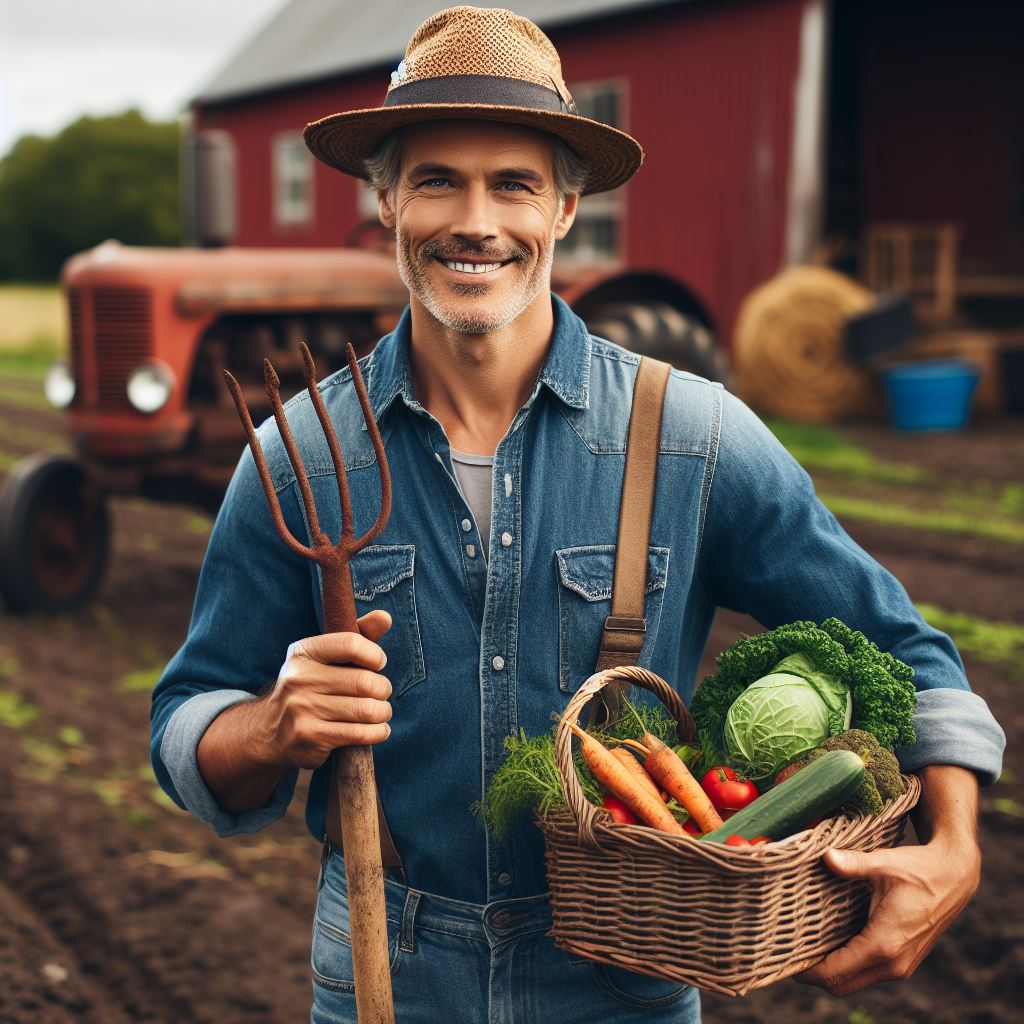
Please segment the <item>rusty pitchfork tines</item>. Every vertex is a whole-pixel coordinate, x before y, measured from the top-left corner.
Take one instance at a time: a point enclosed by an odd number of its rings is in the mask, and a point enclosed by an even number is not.
[[[321,530],[310,484],[281,403],[280,380],[269,360],[264,360],[265,388],[272,405],[274,417],[300,489],[313,546],[306,545],[292,535],[285,522],[270,472],[238,381],[225,369],[225,379],[247,434],[248,440],[278,534],[291,550],[318,563],[321,568],[324,627],[326,632],[359,632],[349,559],[382,532],[391,512],[391,481],[384,447],[352,346],[347,346],[348,359],[361,409],[377,456],[381,486],[381,508],[375,522],[363,536],[355,538],[349,486],[340,445],[317,385],[315,366],[308,347],[300,343],[307,389],[328,444],[338,482],[343,531],[335,544]],[[345,746],[334,751],[337,797],[340,803],[343,848],[350,913],[357,1016],[360,1024],[393,1024],[394,1019],[376,788],[371,747]]]

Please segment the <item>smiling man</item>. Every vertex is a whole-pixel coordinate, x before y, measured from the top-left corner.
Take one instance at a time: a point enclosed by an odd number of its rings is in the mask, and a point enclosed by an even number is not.
[[[638,171],[643,153],[630,136],[576,114],[553,46],[531,22],[505,11],[463,7],[440,12],[416,31],[381,108],[332,115],[307,127],[306,140],[317,157],[375,187],[382,224],[392,229],[411,304],[394,332],[381,340],[362,368],[391,469],[395,506],[384,533],[351,562],[362,635],[323,632],[318,572],[279,542],[251,455],[244,451],[211,536],[188,635],[154,693],[152,747],[157,777],[174,799],[225,835],[261,828],[285,812],[300,768],[314,769],[307,804],[308,829],[326,840],[312,940],[314,1023],[356,1021],[346,875],[327,814],[330,753],[345,744],[372,744],[382,807],[389,827],[386,894],[396,1016],[401,1023],[697,1022],[700,1000],[692,988],[573,958],[552,945],[541,834],[525,816],[511,835],[493,835],[472,811],[502,760],[507,736],[542,734],[594,667],[610,605],[626,441],[638,356],[594,336],[549,289],[554,247],[571,228],[581,195],[618,187]],[[816,498],[807,476],[749,410],[715,383],[675,371],[669,379],[660,440],[640,662],[676,685],[687,702],[716,607],[743,610],[766,625],[838,616],[917,669],[918,743],[898,751],[904,770],[921,770],[924,788],[918,825],[921,846],[830,860],[833,871],[870,880],[877,894],[868,929],[804,978],[839,994],[909,973],[978,885],[977,787],[999,773],[1003,736],[983,702],[969,690],[956,649],[922,621],[897,581],[855,545]],[[357,535],[376,517],[381,492],[374,454],[347,368],[320,385],[346,459]],[[327,535],[340,533],[339,498],[319,424],[307,396],[286,406]],[[259,430],[287,524],[295,536],[308,536],[297,484],[272,420]]]

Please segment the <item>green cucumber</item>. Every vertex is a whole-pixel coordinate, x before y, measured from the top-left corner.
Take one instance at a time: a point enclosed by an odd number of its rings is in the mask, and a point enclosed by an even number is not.
[[[829,752],[816,759],[733,815],[723,825],[701,837],[705,841],[722,843],[733,834],[749,839],[764,836],[777,840],[806,828],[811,821],[833,813],[856,791],[865,774],[865,764],[858,755],[847,749]]]

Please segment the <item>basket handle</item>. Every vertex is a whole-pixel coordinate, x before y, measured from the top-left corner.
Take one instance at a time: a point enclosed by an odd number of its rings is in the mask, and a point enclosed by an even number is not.
[[[662,678],[646,669],[636,666],[621,666],[593,674],[583,683],[569,702],[557,726],[555,742],[556,759],[565,803],[576,825],[581,844],[599,846],[594,830],[598,817],[598,809],[584,796],[573,762],[570,725],[576,723],[585,706],[605,687],[617,681],[627,681],[651,692],[667,709],[677,723],[677,734],[681,742],[692,742],[697,737],[693,718],[680,697]]]

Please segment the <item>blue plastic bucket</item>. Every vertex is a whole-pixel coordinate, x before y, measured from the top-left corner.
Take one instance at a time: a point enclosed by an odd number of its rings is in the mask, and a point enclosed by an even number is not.
[[[895,427],[902,430],[959,430],[965,425],[973,393],[980,375],[979,369],[971,363],[951,360],[921,362],[892,367],[884,373]]]

